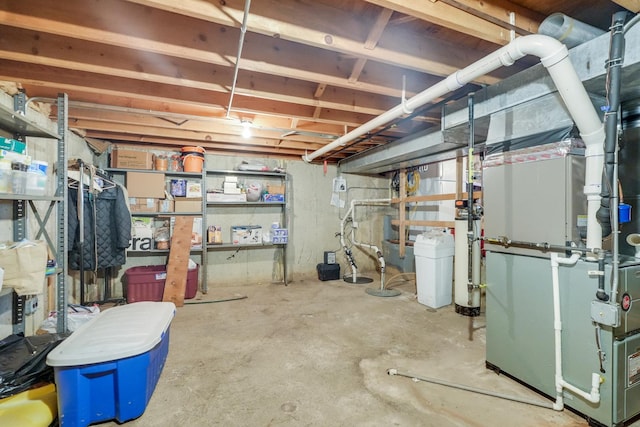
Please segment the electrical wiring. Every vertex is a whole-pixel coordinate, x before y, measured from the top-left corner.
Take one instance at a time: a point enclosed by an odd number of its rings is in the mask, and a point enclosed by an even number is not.
[[[420,182],[420,175],[417,169],[407,172],[407,185],[406,187],[407,195],[412,195],[416,193],[419,188]]]

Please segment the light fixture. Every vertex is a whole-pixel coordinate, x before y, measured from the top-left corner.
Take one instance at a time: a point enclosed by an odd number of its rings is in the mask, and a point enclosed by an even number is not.
[[[247,120],[242,120],[241,123],[243,128],[241,134],[243,138],[247,139],[251,137],[252,135],[251,128],[252,122]]]

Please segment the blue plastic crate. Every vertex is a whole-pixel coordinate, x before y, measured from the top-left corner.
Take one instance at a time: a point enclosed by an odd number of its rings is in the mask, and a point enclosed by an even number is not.
[[[114,419],[121,423],[142,416],[159,380],[167,356],[169,345],[169,326],[176,309],[172,303],[160,302],[140,302],[107,310],[79,329],[49,354],[46,362],[54,368],[55,380],[58,391],[58,412],[61,426],[69,427],[82,426]]]

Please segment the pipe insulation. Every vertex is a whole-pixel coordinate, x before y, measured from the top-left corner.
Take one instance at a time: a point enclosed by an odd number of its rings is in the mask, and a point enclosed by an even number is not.
[[[586,146],[586,171],[584,192],[587,198],[588,209],[587,248],[601,248],[601,228],[595,217],[600,203],[600,184],[603,161],[603,152],[604,130],[598,114],[593,105],[569,58],[566,46],[551,37],[542,35],[527,35],[516,39],[496,51],[460,70],[402,103],[317,150],[301,157],[306,162],[310,162],[322,155],[397,118],[417,108],[469,83],[482,76],[503,66],[510,66],[526,55],[538,56],[549,73],[570,115],[574,121]]]
[[[618,12],[613,15],[610,34],[610,45],[609,58],[606,64],[607,72],[606,86],[607,103],[604,121],[605,140],[604,145],[604,163],[603,167],[600,205],[597,215],[603,231],[602,237],[612,234],[612,254],[611,301],[614,305],[617,301],[617,296],[619,280],[619,226],[618,211],[619,205],[618,182],[618,143],[619,131],[618,127],[621,98],[622,64],[624,60],[625,41],[624,30],[624,23],[627,16],[627,12]]]

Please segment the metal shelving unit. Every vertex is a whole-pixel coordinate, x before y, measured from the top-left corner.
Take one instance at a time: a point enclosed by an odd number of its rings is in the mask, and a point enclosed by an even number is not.
[[[280,223],[282,227],[288,228],[288,207],[290,190],[289,185],[289,178],[287,173],[254,171],[222,170],[206,170],[205,182],[207,177],[233,175],[231,176],[273,179],[278,179],[285,188],[285,202],[206,202],[205,207],[205,215],[210,212],[218,211],[225,208],[237,207],[279,208],[281,218]],[[267,249],[269,248],[278,250],[282,250],[283,274],[283,283],[287,286],[287,244],[272,244],[274,243],[242,245],[232,244],[214,244],[208,243],[206,246],[207,251]],[[205,220],[203,223],[209,222]],[[204,282],[206,287],[206,279]]]
[[[22,140],[27,137],[49,138],[56,141],[57,165],[55,177],[55,186],[56,190],[54,196],[40,196],[5,194],[0,195],[0,200],[13,203],[13,239],[18,241],[31,235],[36,239],[44,238],[55,257],[57,266],[56,273],[56,283],[57,331],[61,333],[67,331],[67,292],[65,284],[67,273],[67,267],[66,256],[68,248],[67,237],[67,208],[66,204],[67,192],[67,150],[68,98],[66,94],[59,94],[56,100],[57,108],[57,131],[54,132],[30,120],[25,117],[27,101],[24,93],[19,93],[14,98],[14,110],[0,103],[0,128],[13,134],[15,139]],[[13,295],[13,329],[14,333],[24,332],[24,306],[25,298],[19,296],[14,292],[9,293],[3,292],[3,298],[9,295]],[[29,208],[38,223],[38,230],[34,233],[28,233],[27,226],[27,217]],[[56,235],[51,237],[45,228],[55,211]],[[42,217],[34,202],[37,201],[49,201],[46,213]]]
[[[201,210],[196,212],[132,212],[132,217],[140,217],[169,218],[177,216],[199,216],[203,218],[202,223],[203,248],[192,248],[189,253],[196,254],[201,254],[201,259],[200,272],[202,279],[200,283],[200,288],[203,293],[207,290],[206,279],[207,269],[206,250],[204,250],[204,241],[206,234],[206,207],[205,203],[206,188],[205,177],[204,173],[184,172],[155,170],[141,169],[115,168],[105,168],[104,170],[114,175],[125,176],[127,172],[159,173],[163,174],[167,177],[200,180],[202,184],[202,203]],[[149,256],[169,255],[170,249],[154,249],[142,251],[127,251],[127,256],[132,256],[136,257]]]

